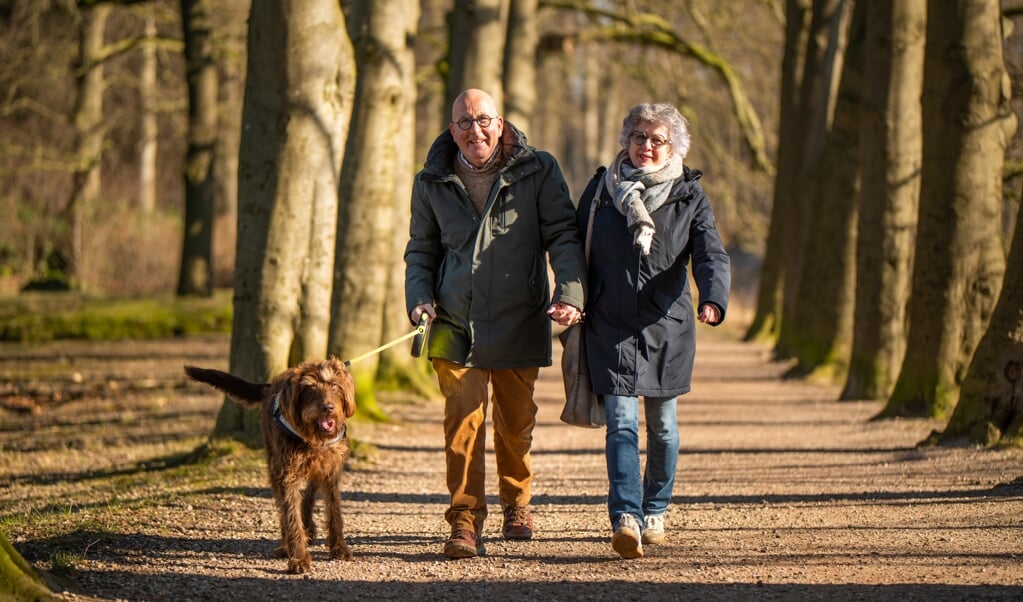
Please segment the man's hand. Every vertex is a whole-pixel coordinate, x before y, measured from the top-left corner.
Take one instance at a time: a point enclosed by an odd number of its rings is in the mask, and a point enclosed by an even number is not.
[[[559,302],[551,305],[547,312],[550,317],[561,326],[568,326],[582,321],[583,314],[581,310],[569,304]]]
[[[429,316],[429,320],[431,321],[436,318],[436,312],[434,306],[429,303],[425,303],[416,306],[409,315],[413,324],[418,324],[420,318],[423,313],[425,313]]]

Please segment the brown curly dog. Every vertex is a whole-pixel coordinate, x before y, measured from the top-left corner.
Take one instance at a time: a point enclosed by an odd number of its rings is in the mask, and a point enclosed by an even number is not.
[[[349,448],[346,433],[346,420],[355,413],[354,382],[341,361],[332,359],[305,362],[285,371],[266,384],[252,383],[222,371],[185,365],[185,373],[193,379],[210,385],[245,407],[261,406],[262,433],[267,456],[269,478],[280,521],[282,543],[275,551],[275,557],[288,558],[287,571],[294,574],[307,573],[312,566],[307,545],[315,539],[316,529],[312,515],[317,493],[322,492],[325,499],[328,530],[327,544],[332,559],[348,560],[353,555],[344,540],[340,492],[340,477]]]

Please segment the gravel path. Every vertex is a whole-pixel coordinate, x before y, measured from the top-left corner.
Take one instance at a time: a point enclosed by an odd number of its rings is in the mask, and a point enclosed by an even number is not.
[[[135,600],[462,600],[466,599],[641,600],[1023,600],[1023,450],[918,449],[914,446],[941,423],[922,420],[868,421],[882,406],[877,402],[835,402],[836,390],[779,378],[787,366],[770,362],[766,347],[732,341],[724,333],[702,329],[693,392],[680,400],[681,456],[666,545],[646,547],[646,558],[624,562],[610,550],[602,431],[567,427],[558,421],[561,392],[556,370],[544,370],[538,387],[539,423],[535,433],[534,542],[506,542],[499,538],[499,504],[491,496],[486,557],[450,562],[439,555],[446,533],[440,402],[383,402],[396,421],[388,424],[355,423],[349,433],[377,449],[371,458],[353,463],[342,485],[348,541],[356,557],[350,562],[328,562],[322,540],[314,544],[312,574],[287,576],[282,561],[266,558],[277,539],[276,521],[259,454],[235,453],[213,461],[205,472],[186,481],[149,463],[143,472],[123,467],[193,446],[211,429],[221,398],[176,376],[183,362],[226,368],[227,343],[223,339],[82,348],[66,345],[0,349],[0,370],[6,409],[0,411],[0,500],[4,529],[16,547],[38,566],[52,567],[54,549],[71,549],[79,558],[71,575],[84,593],[101,598]],[[48,381],[78,392],[62,403],[19,409],[39,398]],[[37,372],[60,357],[50,380],[18,376],[28,371]],[[488,492],[496,493],[492,452],[488,457]],[[153,392],[138,382],[139,371],[151,375]],[[179,380],[170,393],[158,383]],[[53,506],[68,508],[64,516],[54,516]]]

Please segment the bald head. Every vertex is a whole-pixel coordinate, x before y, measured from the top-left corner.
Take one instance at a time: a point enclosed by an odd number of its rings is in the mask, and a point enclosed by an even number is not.
[[[463,91],[457,96],[452,104],[451,115],[452,117],[451,122],[457,122],[459,118],[465,115],[483,115],[496,116],[499,114],[496,107],[496,103],[492,96],[482,90],[476,89],[468,89]]]

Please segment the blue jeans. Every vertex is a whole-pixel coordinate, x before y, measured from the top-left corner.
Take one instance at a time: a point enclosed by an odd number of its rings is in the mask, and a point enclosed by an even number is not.
[[[625,513],[633,514],[641,526],[645,515],[664,515],[672,495],[679,450],[679,436],[677,422],[677,397],[643,397],[647,436],[647,458],[645,472],[641,472],[639,442],[639,397],[603,395],[607,415],[606,438],[606,460],[609,483],[608,507],[612,528],[616,526],[619,516]]]

